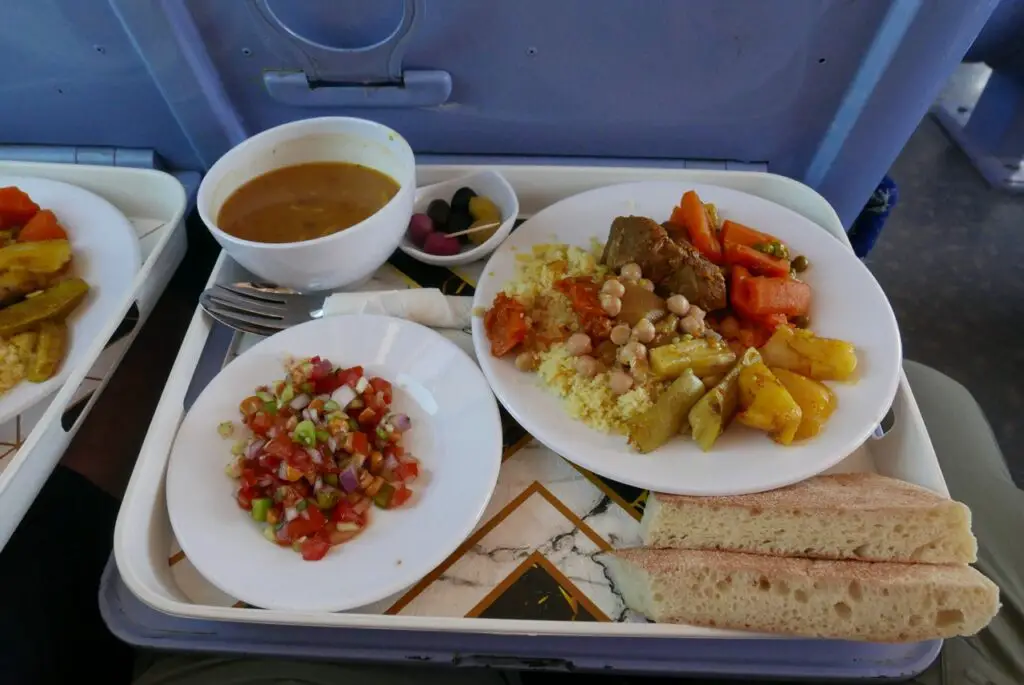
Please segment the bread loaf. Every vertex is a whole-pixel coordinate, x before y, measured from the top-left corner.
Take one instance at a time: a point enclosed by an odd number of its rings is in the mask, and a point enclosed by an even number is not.
[[[764,554],[815,558],[955,564],[974,563],[978,547],[970,529],[970,510],[964,505],[907,482],[868,473],[818,476],[779,490],[741,496],[695,497],[650,493],[643,518],[641,534],[645,546],[736,551]]]
[[[998,590],[994,583],[969,566],[879,563],[781,558],[729,552],[636,548],[604,553],[596,557],[608,570],[615,589],[621,593],[628,606],[655,621],[775,633],[884,642],[916,641],[974,634],[986,626],[999,610]]]

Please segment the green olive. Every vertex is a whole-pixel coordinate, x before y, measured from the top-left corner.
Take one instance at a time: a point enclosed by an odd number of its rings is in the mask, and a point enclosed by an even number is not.
[[[792,269],[798,273],[803,272],[809,268],[809,261],[804,255],[800,255],[793,260],[791,264]]]

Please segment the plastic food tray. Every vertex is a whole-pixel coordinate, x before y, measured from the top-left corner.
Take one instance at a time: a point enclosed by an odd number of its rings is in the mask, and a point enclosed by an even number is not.
[[[185,254],[186,240],[182,219],[186,208],[187,195],[180,181],[160,171],[113,167],[0,161],[0,174],[40,177],[72,183],[105,198],[126,215],[138,233],[143,261],[130,289],[124,293],[120,308],[93,342],[89,352],[57,392],[0,427],[0,550],[4,546],[28,509],[101,392]]]
[[[782,638],[651,623],[627,610],[594,555],[600,550],[636,543],[646,493],[584,472],[533,440],[504,415],[505,455],[496,491],[477,529],[457,551],[419,583],[392,598],[357,611],[325,614],[265,610],[248,607],[214,588],[197,573],[174,540],[163,494],[165,468],[177,427],[196,396],[224,364],[258,339],[226,330],[197,309],[161,399],[122,506],[115,535],[116,568],[109,568],[100,597],[109,625],[129,642],[154,647],[312,657],[385,660],[415,658],[490,665],[627,669],[631,671],[825,677],[904,678],[924,669],[938,652],[940,642],[888,645]],[[560,199],[591,188],[634,180],[676,180],[682,190],[691,183],[718,184],[754,193],[802,213],[846,244],[846,237],[834,212],[818,194],[791,180],[764,173],[650,169],[499,166],[518,192],[524,217]],[[833,470],[873,470],[948,494],[920,413],[904,376],[893,407],[896,422],[888,433],[870,440]],[[451,270],[423,265],[397,253],[365,288],[439,287],[449,293],[470,294],[482,264]],[[420,167],[418,182],[429,183],[469,173],[472,167]],[[222,254],[210,282],[230,282],[248,275]],[[472,348],[467,331],[446,332],[466,349]]]

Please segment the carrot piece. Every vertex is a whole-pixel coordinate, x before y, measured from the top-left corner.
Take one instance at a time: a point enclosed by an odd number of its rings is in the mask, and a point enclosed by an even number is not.
[[[681,207],[677,206],[673,208],[668,222],[669,224],[666,229],[672,239],[683,239],[688,241],[689,237],[686,230],[686,219],[683,211]]]
[[[33,202],[27,194],[16,186],[0,187],[0,229],[9,228],[23,225],[31,219],[39,210],[39,206]]]
[[[54,213],[50,210],[41,210],[27,222],[19,232],[18,237],[18,242],[28,242],[67,239],[67,234],[59,223]]]
[[[714,229],[710,224],[706,210],[697,193],[691,190],[686,192],[683,196],[679,206],[680,211],[678,217],[686,231],[690,241],[699,252],[711,261],[717,264],[722,262],[722,246]]]
[[[759,244],[767,244],[775,242],[781,243],[780,240],[769,234],[754,229],[742,224],[729,220],[724,220],[721,233],[721,239],[723,246],[730,244],[738,244],[753,247]]]
[[[783,314],[787,316],[807,315],[811,299],[811,290],[809,285],[803,282],[786,278],[772,278],[753,276],[742,282],[742,299],[744,307],[754,316],[764,316],[772,314]]]
[[[753,325],[771,334],[778,325],[789,323],[786,315],[782,313],[756,314],[751,308],[749,291],[747,287],[747,281],[753,277],[747,269],[740,265],[734,265],[731,270],[731,279],[729,291],[731,308],[745,323]]]
[[[784,259],[767,254],[747,245],[739,243],[726,243],[724,253],[724,260],[726,264],[743,266],[755,274],[769,276],[787,276],[790,271],[791,265],[789,260]]]

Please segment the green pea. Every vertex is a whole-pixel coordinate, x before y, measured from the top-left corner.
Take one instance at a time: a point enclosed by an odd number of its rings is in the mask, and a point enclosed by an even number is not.
[[[798,273],[804,272],[810,266],[809,261],[804,255],[800,255],[793,260],[791,264],[792,269]]]

